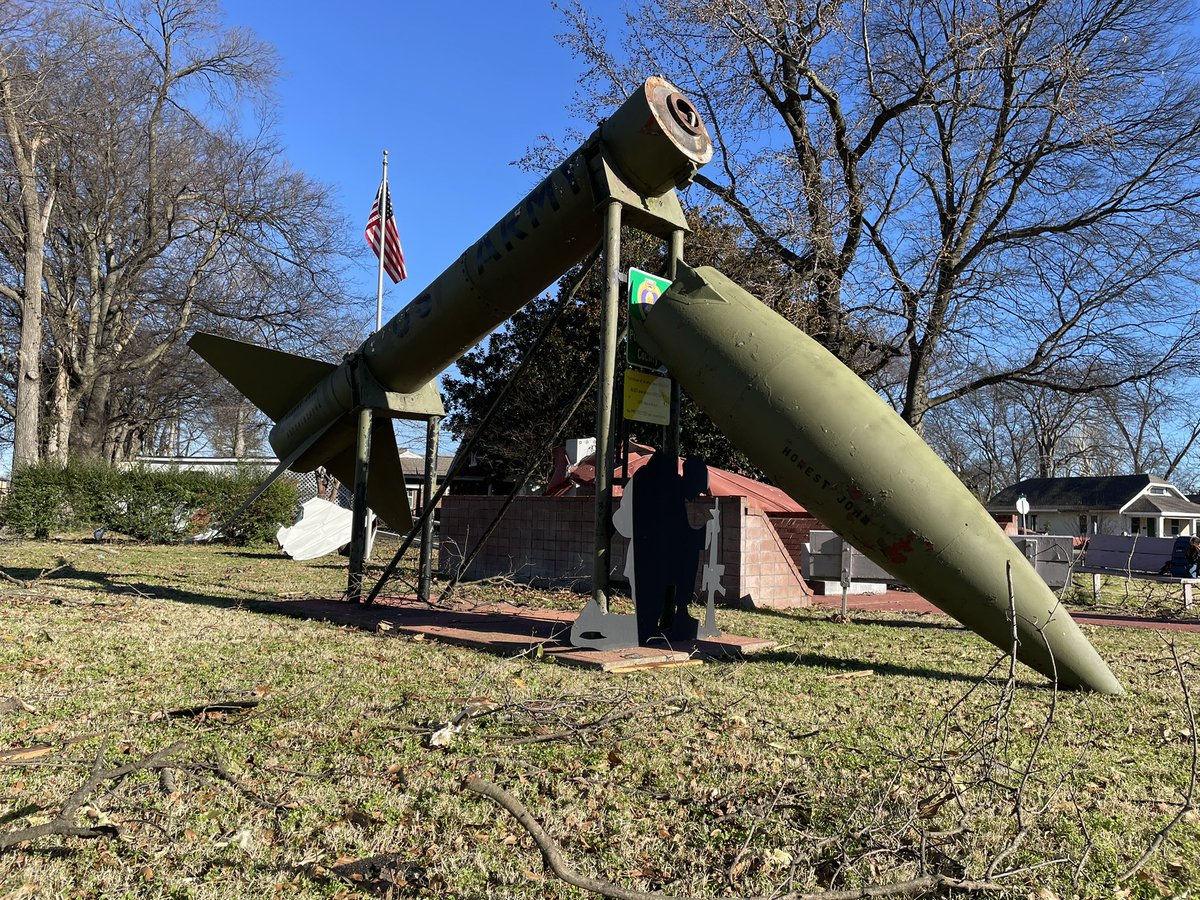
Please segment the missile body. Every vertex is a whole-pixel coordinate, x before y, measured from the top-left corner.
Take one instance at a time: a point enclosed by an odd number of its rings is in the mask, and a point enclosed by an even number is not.
[[[601,156],[642,197],[658,198],[688,180],[712,156],[712,143],[695,109],[664,79],[652,77],[585,142],[404,308],[364,343],[359,352],[360,362],[384,390],[402,394],[417,391],[589,253],[600,240],[605,219],[599,207],[608,199],[594,191],[595,172]],[[350,363],[344,363],[275,425],[269,439],[281,459],[303,443],[318,426],[347,415],[356,405]],[[354,424],[348,421],[304,453],[296,468],[313,468],[354,439]]]
[[[678,279],[650,310],[644,321],[633,320],[636,339],[665,365],[723,432],[780,486],[861,551],[945,611],[1002,650],[1012,649],[1008,574],[1010,570],[1020,660],[1061,684],[1112,694],[1123,693],[1120,684],[1037,573],[978,502],[933,451],[870,387],[817,343],[714,269],[681,267]]]

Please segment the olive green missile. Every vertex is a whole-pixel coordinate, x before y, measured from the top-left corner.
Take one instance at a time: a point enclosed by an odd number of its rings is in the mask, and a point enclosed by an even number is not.
[[[354,444],[358,430],[353,411],[364,406],[396,416],[440,415],[443,411],[431,380],[583,258],[599,243],[604,226],[603,208],[613,199],[622,202],[624,221],[662,236],[687,227],[675,190],[713,156],[712,142],[695,107],[666,80],[652,76],[583,143],[417,296],[340,365],[332,366],[200,332],[188,343],[276,423],[268,439],[279,458],[295,471],[309,471],[323,464],[346,483],[353,483]],[[406,529],[409,520],[403,479],[374,477],[378,465],[400,470],[387,422],[373,430],[369,503],[394,528]]]
[[[713,268],[680,267],[679,277],[642,320],[633,317],[632,327],[640,344],[663,363],[724,433],[779,485],[826,524],[928,600],[1001,649],[1010,651],[1015,636],[1009,608],[1015,608],[1019,660],[1064,686],[1120,695],[1124,690],[1053,593],[980,504],[922,439],[865,383],[821,346]]]

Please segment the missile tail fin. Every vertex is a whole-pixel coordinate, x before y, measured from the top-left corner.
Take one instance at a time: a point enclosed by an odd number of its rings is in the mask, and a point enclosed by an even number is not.
[[[337,367],[333,364],[203,332],[196,332],[188,342],[191,347],[261,411],[277,422],[296,406],[317,384]],[[403,471],[390,418],[377,417],[372,428],[372,448],[368,478],[368,504],[391,528],[403,533],[410,529],[412,523]],[[346,486],[354,485],[355,447],[352,441],[321,463]],[[341,417],[332,421],[285,461],[292,462],[315,441],[335,429],[353,429],[353,417]]]
[[[203,358],[259,409],[274,421],[278,421],[302,399],[323,378],[337,367],[333,364],[203,332],[196,332],[188,342],[189,346]]]
[[[411,529],[412,522],[404,476],[391,419],[376,418],[372,427],[367,499],[369,507],[394,531],[403,534]],[[344,484],[351,487],[355,484],[356,447],[352,444],[328,460],[324,467]]]

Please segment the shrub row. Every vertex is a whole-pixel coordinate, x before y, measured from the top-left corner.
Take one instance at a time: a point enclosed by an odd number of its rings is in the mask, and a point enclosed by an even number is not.
[[[72,529],[102,527],[142,540],[168,542],[192,537],[227,521],[268,472],[258,467],[245,467],[228,474],[135,468],[124,469],[96,463],[72,463],[65,467],[49,463],[24,468],[16,474],[0,514],[3,524],[14,533],[45,539],[55,532]],[[297,503],[295,484],[280,478],[249,507],[229,530],[228,540],[241,544],[271,540],[279,526],[292,523]]]

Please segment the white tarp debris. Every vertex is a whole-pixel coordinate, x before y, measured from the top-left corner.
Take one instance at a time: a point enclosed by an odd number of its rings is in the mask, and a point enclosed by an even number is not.
[[[314,559],[336,551],[351,541],[352,512],[329,501],[314,497],[303,504],[301,518],[290,527],[280,528],[276,535],[280,548],[292,558],[299,561]],[[374,517],[372,514],[368,536],[368,556],[374,536]]]

